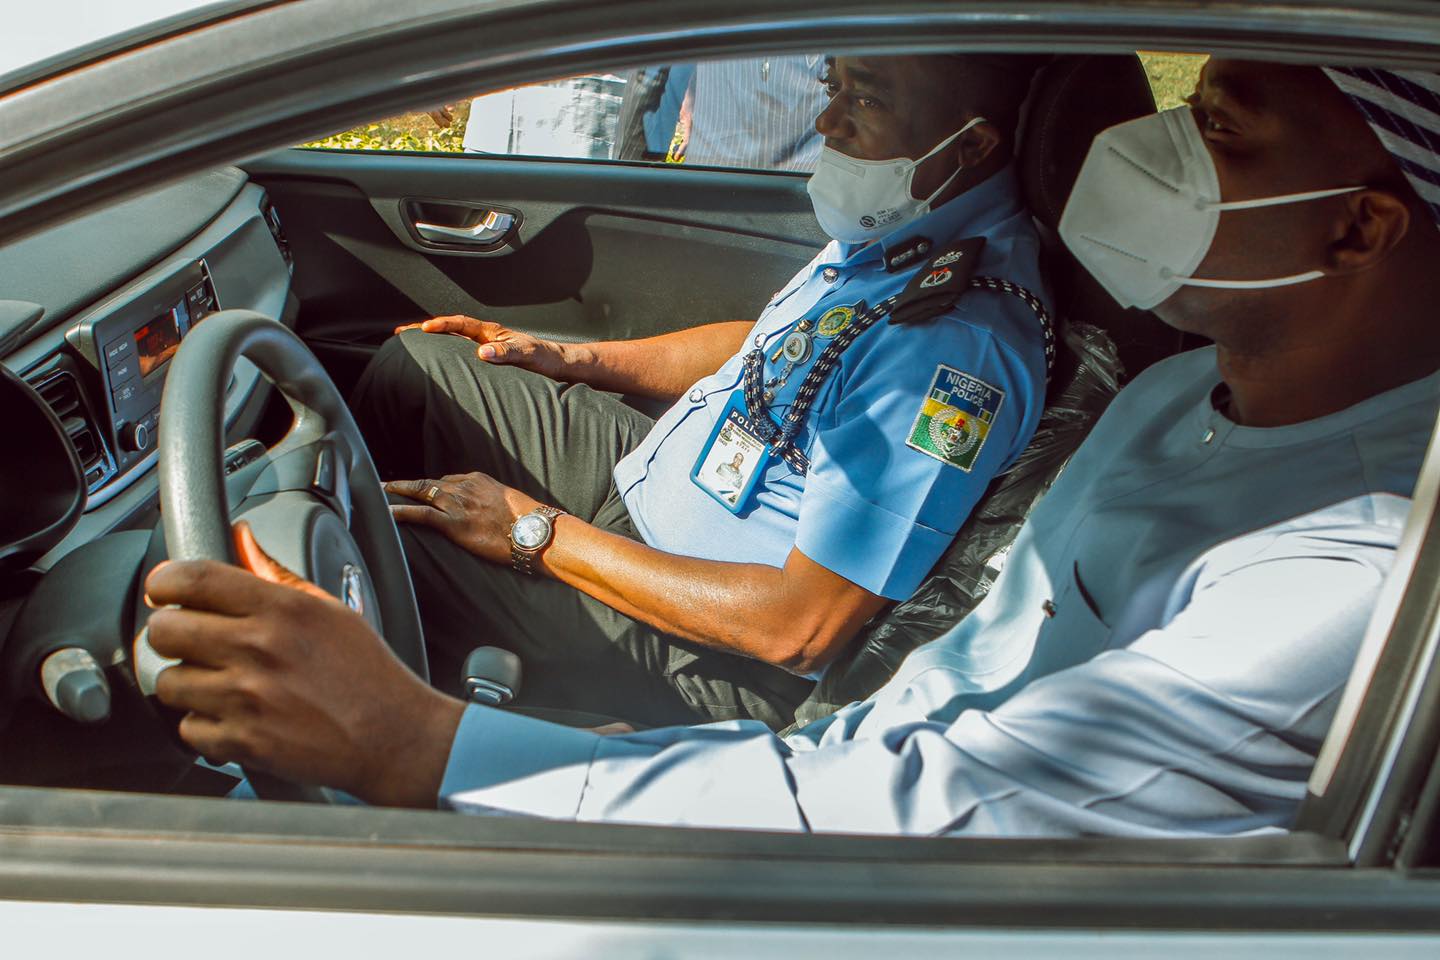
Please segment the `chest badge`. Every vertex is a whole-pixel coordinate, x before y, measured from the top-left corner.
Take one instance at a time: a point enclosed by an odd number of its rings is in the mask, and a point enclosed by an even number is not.
[[[831,309],[822,315],[817,326],[817,335],[821,337],[832,338],[850,326],[856,314],[855,306],[839,306]]]
[[[790,364],[801,364],[806,362],[812,354],[812,339],[808,333],[796,330],[786,337],[782,346],[782,355]]]

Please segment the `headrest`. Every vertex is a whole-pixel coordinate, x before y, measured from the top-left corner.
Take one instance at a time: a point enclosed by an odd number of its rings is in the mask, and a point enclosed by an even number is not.
[[[1136,55],[1058,56],[1036,74],[1021,120],[1016,161],[1022,192],[1046,244],[1045,264],[1061,320],[1087,322],[1105,331],[1115,343],[1128,380],[1152,363],[1183,349],[1183,337],[1147,312],[1122,309],[1064,248],[1058,237],[1058,225],[1068,197],[1095,136],[1108,127],[1156,111],[1145,69]]]
[[[1070,191],[1096,134],[1111,126],[1156,111],[1145,69],[1136,55],[1059,56],[1037,73],[1023,115],[1018,164],[1021,185],[1031,211],[1047,228],[1056,229]]]

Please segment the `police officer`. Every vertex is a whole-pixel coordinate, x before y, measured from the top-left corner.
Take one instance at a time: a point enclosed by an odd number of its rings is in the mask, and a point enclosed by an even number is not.
[[[909,597],[944,550],[994,475],[1012,463],[1032,436],[1045,396],[1047,333],[1038,241],[1010,165],[1012,134],[1031,71],[1028,59],[987,57],[839,58],[827,63],[828,104],[815,122],[826,146],[809,188],[820,224],[836,239],[776,294],[755,322],[717,323],[639,341],[563,345],[462,315],[431,319],[387,342],[362,378],[353,403],[397,506],[438,683],[453,690],[461,658],[479,644],[515,650],[526,665],[524,704],[569,708],[653,724],[746,717],[783,727],[822,670],[887,602]],[[656,423],[600,390],[675,401]],[[978,275],[995,289],[968,289]]]

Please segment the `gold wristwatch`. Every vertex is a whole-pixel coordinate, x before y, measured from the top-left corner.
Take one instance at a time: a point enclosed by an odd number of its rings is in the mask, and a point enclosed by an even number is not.
[[[513,523],[509,533],[512,567],[525,575],[534,575],[535,559],[554,537],[554,519],[566,512],[551,506],[541,506],[520,517]]]

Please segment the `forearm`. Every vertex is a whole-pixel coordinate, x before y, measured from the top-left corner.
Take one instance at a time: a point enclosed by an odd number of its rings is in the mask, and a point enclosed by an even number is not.
[[[543,572],[656,629],[706,647],[755,658],[801,674],[824,666],[854,633],[859,624],[844,604],[818,602],[813,590],[801,590],[785,569],[759,564],[712,561],[666,553],[619,535],[600,530],[574,517],[562,516],[557,521],[554,540],[542,555]]]
[[[642,339],[564,345],[567,376],[600,389],[664,399],[675,399],[703,376],[713,373],[738,350],[753,324],[748,320],[716,323]]]

